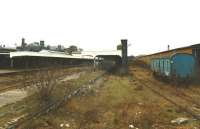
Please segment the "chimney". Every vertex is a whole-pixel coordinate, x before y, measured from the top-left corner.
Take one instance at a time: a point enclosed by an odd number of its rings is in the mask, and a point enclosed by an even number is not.
[[[25,48],[25,39],[23,37],[22,40],[21,47],[24,48]]]
[[[170,46],[169,44],[167,48],[169,48],[167,50],[169,51],[170,50]]]
[[[45,44],[43,40],[41,40],[40,43],[41,48],[44,48]]]

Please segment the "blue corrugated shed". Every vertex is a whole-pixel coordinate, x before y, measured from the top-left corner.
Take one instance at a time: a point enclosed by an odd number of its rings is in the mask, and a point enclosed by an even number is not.
[[[185,78],[188,77],[194,77],[195,75],[196,63],[195,59],[192,55],[188,54],[179,53],[181,54],[176,54],[171,57],[171,62],[172,70],[171,70],[173,74],[177,77]]]
[[[195,77],[196,67],[197,64],[196,63],[195,57],[193,55],[184,53],[178,53],[168,58],[160,58],[152,59],[151,63],[151,67],[152,71],[160,75],[172,78],[174,77],[179,78],[191,78]]]

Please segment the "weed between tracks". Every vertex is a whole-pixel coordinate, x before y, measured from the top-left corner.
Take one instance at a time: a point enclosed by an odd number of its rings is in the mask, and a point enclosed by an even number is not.
[[[194,129],[194,127],[199,127],[200,122],[196,121],[191,123],[179,125],[172,125],[170,121],[179,117],[190,117],[183,112],[167,101],[161,98],[153,93],[148,89],[143,86],[139,83],[131,76],[124,76],[122,77],[114,75],[110,75],[102,81],[106,82],[88,94],[84,96],[79,96],[72,98],[69,102],[58,109],[45,115],[35,119],[27,123],[23,126],[32,129],[72,129],[128,129],[130,124],[140,129]],[[96,73],[92,74],[85,74],[80,77],[79,80],[72,80],[66,83],[61,84],[61,89],[56,92],[61,95],[63,87],[70,86],[74,87],[84,83],[88,81],[88,78],[94,78],[98,75]],[[27,101],[28,104],[34,105]],[[65,126],[67,123],[68,127]],[[63,127],[60,126],[63,125]]]
[[[70,93],[82,86],[90,80],[95,78],[96,77],[101,73],[100,71],[96,72],[91,72],[93,71],[89,70],[86,72],[82,73],[78,79],[70,80],[66,82],[58,83],[57,83],[56,87],[53,92],[52,97],[54,99],[53,102],[58,102],[63,99],[63,98],[65,95]],[[39,126],[39,127],[45,125],[49,125],[51,122],[46,121],[46,122],[37,118],[28,122],[20,128],[33,128],[33,129]],[[28,108],[31,110],[28,112],[38,112],[36,111],[40,109],[37,108],[42,106],[41,101],[42,100],[37,100],[35,104],[36,106],[36,108]],[[41,99],[39,95],[37,98],[40,99]],[[49,116],[50,112],[47,116]],[[56,117],[52,118],[55,119],[55,118]]]
[[[37,82],[35,81],[34,83],[34,79],[36,80],[38,79],[35,79],[40,77],[35,75],[37,74],[35,73],[28,76],[31,81],[32,79],[32,82],[27,84],[26,82],[27,87],[29,85],[30,85],[29,87],[21,89],[22,90],[24,90],[28,92],[29,96],[25,98],[21,101],[19,101],[15,103],[9,104],[5,106],[0,108],[0,127],[6,123],[7,122],[15,118],[23,115],[29,113],[34,112],[38,110],[43,107],[44,103],[43,99],[44,100],[46,100],[46,98],[44,99],[41,98],[43,94],[39,93],[41,92],[36,92],[36,90],[40,91],[39,87],[32,86]],[[51,101],[55,101],[61,99],[64,94],[68,90],[70,90],[70,87],[74,84],[75,86],[75,81],[74,80],[70,80],[66,83],[62,83],[56,84],[53,90],[51,95],[49,94],[52,99]],[[81,71],[86,70],[87,72],[81,74],[80,78],[81,78],[78,82],[82,83],[82,82],[86,81],[85,75],[92,71],[87,68],[71,68],[69,69],[63,69],[61,74],[59,71],[59,75],[60,74],[64,75],[64,77],[73,73],[76,73]],[[58,76],[58,72],[56,73]],[[76,88],[74,85],[73,87]],[[23,84],[20,85],[23,86]],[[52,77],[51,79],[53,79]]]
[[[179,99],[175,97],[173,97],[177,95],[173,93],[176,92],[180,92],[179,90],[184,93],[190,96],[192,96],[194,93],[189,92],[190,90],[194,88],[199,89],[198,87],[192,85],[192,84],[188,87],[177,87],[170,85],[166,83],[160,82],[157,80],[155,80],[151,73],[148,69],[141,68],[140,66],[136,66],[135,68],[131,69],[132,73],[138,76],[144,80],[146,81],[143,83],[145,83],[152,88],[155,88],[158,92],[158,87],[160,88],[160,92],[161,94],[164,93],[166,97],[171,98],[171,97],[173,98],[172,100],[178,104],[183,105],[187,105],[186,109],[187,108],[191,108],[195,105],[192,105],[190,101],[186,102],[181,101],[182,98],[182,100],[186,99],[184,97]],[[198,125],[200,125],[199,121],[188,122],[188,124],[185,124],[173,127],[173,128],[181,128],[188,129],[199,128],[200,126]],[[176,113],[172,119],[183,117],[187,117],[192,119],[190,115],[188,116],[185,112],[180,109],[176,109],[174,110]],[[169,113],[170,112],[174,111],[172,109],[168,109]],[[193,100],[194,100],[198,97],[195,95],[195,98],[193,95]],[[165,117],[161,116],[159,117],[162,119]],[[145,77],[146,78],[150,79],[149,80],[145,80]],[[163,107],[164,109],[167,107]],[[168,95],[166,93],[167,91]],[[158,85],[160,86],[155,86]],[[163,90],[164,89],[166,90]],[[171,129],[172,127],[170,128]]]
[[[91,93],[85,96],[76,97],[70,100],[67,104],[55,111],[43,116],[36,120],[34,120],[35,125],[34,128],[39,129],[60,129],[62,124],[65,125],[61,128],[72,129],[125,129],[129,128],[130,123],[131,124],[140,129],[178,129],[189,129],[195,126],[198,127],[198,123],[187,124],[181,125],[172,125],[170,122],[172,119],[183,116],[188,116],[182,112],[178,109],[165,100],[157,96],[153,93],[135,81],[130,79],[130,77],[126,76],[121,77],[119,76],[111,75],[104,79],[104,84],[97,88]],[[70,125],[66,128],[65,124]],[[137,89],[138,86],[143,88]]]

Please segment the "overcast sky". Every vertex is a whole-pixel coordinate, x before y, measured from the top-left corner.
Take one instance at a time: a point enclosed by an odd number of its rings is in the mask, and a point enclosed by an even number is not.
[[[5,44],[8,46],[12,46],[16,43],[20,45],[22,36],[28,42],[32,42],[41,40],[45,40],[45,43],[52,45],[61,44],[65,46],[68,46],[72,44],[76,45],[86,50],[111,50],[116,49],[117,44],[119,44],[121,39],[127,38],[131,45],[129,48],[129,54],[139,55],[140,54],[146,54],[166,50],[169,43],[172,49],[173,48],[200,43],[200,0],[0,0],[0,44]]]

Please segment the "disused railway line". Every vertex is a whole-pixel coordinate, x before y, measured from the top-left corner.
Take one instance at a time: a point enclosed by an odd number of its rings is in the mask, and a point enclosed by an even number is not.
[[[50,111],[58,108],[65,103],[74,96],[82,95],[79,93],[83,93],[82,92],[86,94],[86,93],[82,91],[84,90],[85,92],[85,88],[86,89],[90,90],[92,84],[96,84],[94,83],[96,82],[102,78],[106,75],[107,75],[108,71],[104,72],[92,80],[89,80],[87,83],[83,84],[82,85],[82,86],[75,90],[70,93],[70,94],[68,93],[64,96],[62,100],[58,101],[55,102],[48,105],[37,112],[36,113],[32,113],[28,114],[21,118],[19,120],[12,123],[10,122],[11,124],[7,127],[5,128],[8,129],[13,129],[17,128],[21,126],[26,122],[31,120],[37,117],[39,117],[44,114],[49,113]],[[103,83],[105,83],[104,81]]]
[[[194,104],[195,104],[200,107],[200,103],[199,102],[194,100],[194,98],[187,94],[183,92],[180,86],[178,87],[174,86],[173,88],[171,85],[163,86],[164,85],[160,83],[149,79],[150,78],[145,77],[145,79],[143,75],[143,81],[147,83],[151,82],[149,83],[156,85],[159,89],[167,91],[170,91],[174,93],[170,93],[179,97],[181,97],[185,99],[185,100],[189,102],[189,101],[193,103]],[[142,76],[141,74],[140,76]]]
[[[176,102],[175,100],[171,99],[160,90],[156,90],[156,88],[154,87],[157,87],[163,90],[167,90],[163,88],[162,89],[160,84],[156,84],[150,80],[146,78],[140,79],[142,78],[140,78],[135,75],[132,77],[139,82],[139,83],[147,88],[157,95],[169,102],[176,106],[177,107],[191,116],[198,120],[200,120],[200,116],[199,113],[196,112],[190,108],[187,107],[189,106],[181,105],[181,104]],[[200,104],[197,102],[193,100],[192,101],[192,97],[185,94],[186,93],[181,92],[178,94],[174,92],[170,92],[170,95],[173,95],[182,99],[189,103],[194,104],[198,106],[200,106]],[[147,82],[156,85],[156,86],[153,86],[153,87],[147,84]]]
[[[189,102],[198,106],[199,107],[200,107],[200,103],[199,102],[194,100],[194,98],[189,95],[185,93],[179,88],[173,87],[177,89],[173,90],[170,90],[170,91],[174,93],[171,93],[179,97],[180,97]],[[164,90],[169,90],[167,87],[164,87],[160,84],[156,82],[153,82],[152,80],[145,78],[146,83],[147,81],[155,84],[161,89]]]
[[[200,116],[196,113],[194,112],[190,109],[184,106],[183,106],[172,100],[166,96],[164,95],[160,92],[156,90],[150,86],[143,82],[144,81],[134,76],[134,78],[136,78],[139,82],[140,83],[144,86],[149,89],[154,93],[166,100],[174,105],[185,112],[190,115],[196,119],[200,120]]]
[[[21,70],[12,72],[0,73],[0,77],[11,76],[21,75],[27,73],[38,72],[36,71],[46,70],[55,69],[55,67],[45,67],[47,68],[42,68],[28,69]],[[71,68],[76,67],[89,66],[89,65],[82,64],[80,65],[69,65],[60,67],[56,67],[56,69]]]
[[[174,92],[170,94],[172,94],[177,96],[180,97],[184,98],[185,100],[191,103],[191,101],[193,105],[194,104],[199,107],[200,107],[200,103],[198,100],[197,102],[195,98],[190,95],[186,94],[181,87],[182,86],[173,86],[170,84],[166,86],[162,86],[165,85],[160,82],[155,81],[157,80],[150,80],[152,79],[145,77],[145,79],[143,75],[139,75],[143,77],[143,81],[148,82],[146,83],[150,82],[150,83],[155,85],[155,83],[157,87],[162,90]],[[196,97],[197,95],[199,99],[200,97],[200,93],[198,91],[194,92],[192,90],[193,94],[195,93]]]
[[[2,81],[0,85],[10,85],[2,88],[0,88],[0,93],[10,90],[18,88],[22,89],[20,88],[23,88],[28,87],[28,83],[31,87],[31,83],[34,82],[35,84],[35,81],[32,81],[32,79],[25,80],[26,79],[22,78],[16,80]],[[23,71],[17,72],[18,76],[20,73],[22,77],[23,76],[26,74],[30,74],[32,72],[37,72],[41,70],[37,69],[32,69],[34,70]],[[66,67],[69,68],[82,67],[86,67],[86,65],[71,65],[70,67]],[[62,75],[56,76],[56,78],[62,78],[64,76],[70,75],[68,74],[64,74]],[[41,69],[44,70],[50,70],[46,68],[43,68],[45,69]],[[12,76],[17,74],[9,74],[9,76],[12,75]],[[7,73],[4,74],[7,75]],[[52,69],[51,67],[50,69]]]

